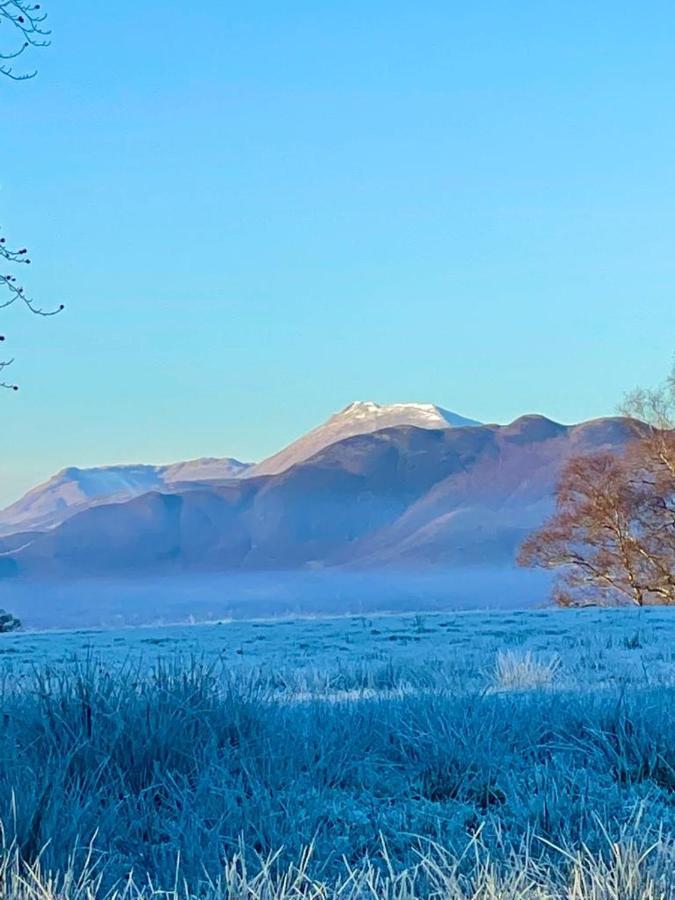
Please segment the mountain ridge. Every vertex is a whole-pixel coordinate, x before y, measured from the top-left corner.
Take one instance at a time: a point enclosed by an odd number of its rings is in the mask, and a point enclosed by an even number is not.
[[[365,433],[370,433],[386,428],[406,425],[432,429],[436,428],[467,427],[480,424],[475,420],[464,417],[434,404],[422,403],[407,403],[379,404],[372,401],[354,401],[284,448],[251,468],[246,472],[246,477],[268,474],[278,474],[293,465],[308,459],[323,448],[343,439]]]
[[[203,481],[226,477],[238,477],[251,465],[229,457],[220,458],[204,457],[193,460],[163,465],[141,464],[129,464],[82,467],[71,466],[63,468],[45,482],[36,486],[0,512],[0,535],[8,535],[23,529],[29,530],[54,527],[75,513],[100,503],[121,502],[150,491],[170,488],[174,483],[197,480]]]
[[[0,555],[0,573],[7,575],[56,576],[164,573],[187,571],[247,571],[322,567],[363,568],[428,567],[466,565],[510,565],[521,539],[551,511],[556,480],[564,461],[572,455],[597,450],[620,451],[632,433],[631,423],[618,417],[565,426],[542,417],[524,416],[507,425],[436,429],[400,426],[343,439],[277,474],[182,486],[173,493],[151,492],[122,503],[104,505],[83,511],[18,548]]]
[[[367,433],[392,424],[418,424],[424,427],[459,427],[478,423],[431,404],[405,403],[382,405],[369,401],[355,401],[331,416],[324,422],[261,463],[245,463],[231,457],[207,457],[165,465],[136,464],[82,468],[73,466],[62,469],[44,483],[38,485],[0,512],[0,535],[8,535],[19,530],[49,529],[63,522],[67,518],[87,508],[111,502],[123,502],[152,490],[168,491],[179,482],[206,482],[274,473],[306,459],[322,448],[344,437],[361,433]]]

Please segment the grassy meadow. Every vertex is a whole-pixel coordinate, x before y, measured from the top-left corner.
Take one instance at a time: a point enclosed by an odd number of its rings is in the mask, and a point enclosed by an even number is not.
[[[675,898],[675,618],[668,609],[408,615],[214,624],[102,631],[26,633],[1,636],[0,894],[28,898],[122,897],[335,898],[534,898],[544,900]]]

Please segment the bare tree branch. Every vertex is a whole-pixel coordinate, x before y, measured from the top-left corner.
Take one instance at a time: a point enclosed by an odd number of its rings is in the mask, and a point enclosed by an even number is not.
[[[0,26],[7,25],[11,28],[10,48],[5,50],[0,47],[0,74],[14,81],[22,81],[34,77],[35,71],[16,73],[13,68],[5,63],[21,57],[29,48],[41,48],[48,45],[50,32],[45,24],[46,14],[42,12],[41,5],[30,0],[0,0]],[[51,309],[45,309],[33,300],[13,274],[0,274],[0,290],[5,289],[4,300],[0,298],[0,309],[8,308],[18,301],[27,307],[30,312],[40,317],[48,317],[58,314],[64,307],[63,303]],[[30,265],[30,259],[26,248],[12,249],[7,245],[4,235],[0,235],[0,260],[15,265]],[[0,388],[18,390],[17,385],[0,382]],[[13,359],[0,363],[0,372],[12,363]],[[0,40],[7,29],[3,28],[0,34]],[[4,335],[0,335],[0,342],[5,340]]]
[[[0,361],[0,373],[6,368],[10,366],[15,360],[11,359],[6,361]],[[14,390],[14,391],[18,390],[18,386],[4,382],[0,382],[0,387],[7,389]],[[4,338],[1,339],[4,340]]]
[[[5,65],[7,61],[15,60],[20,57],[30,48],[39,48],[48,46],[50,31],[45,25],[46,14],[42,12],[40,4],[21,0],[0,0],[0,25],[6,24],[14,28],[14,36],[16,40],[12,39],[10,49],[0,52],[0,74],[16,81],[26,80],[35,76],[36,70],[19,73],[14,72],[13,66]]]

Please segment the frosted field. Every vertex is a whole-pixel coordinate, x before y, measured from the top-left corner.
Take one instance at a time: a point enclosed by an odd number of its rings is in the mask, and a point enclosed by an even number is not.
[[[26,633],[0,636],[0,894],[22,900],[189,900],[432,900],[675,900],[675,609],[406,614]]]
[[[340,684],[358,690],[426,685],[455,686],[464,691],[504,682],[503,686],[526,688],[546,685],[548,689],[575,690],[627,685],[639,687],[675,684],[675,610],[652,608],[640,610],[547,610],[512,612],[463,612],[266,620],[97,630],[93,629],[17,633],[0,636],[0,668],[19,674],[39,665],[63,665],[88,656],[109,665],[141,660],[149,668],[160,658],[175,657],[199,659],[231,671],[252,670],[290,692],[308,687],[340,690]],[[515,667],[522,663],[520,685],[499,673],[510,664]],[[528,685],[527,666],[534,672]]]

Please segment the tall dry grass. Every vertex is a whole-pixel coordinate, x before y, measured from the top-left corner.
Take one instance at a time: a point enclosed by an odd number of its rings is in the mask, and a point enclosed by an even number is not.
[[[224,668],[175,657],[147,670],[133,663],[111,668],[92,658],[69,666],[39,667],[23,678],[5,677],[0,686],[0,819],[3,824],[0,891],[6,897],[199,896],[242,898],[340,897],[439,898],[598,898],[672,898],[675,858],[671,839],[675,818],[675,688],[558,692],[545,689],[460,693],[437,686],[430,692],[424,672],[416,691],[414,673],[406,670],[406,691],[395,694],[395,672],[379,694],[341,701],[311,698],[294,703],[292,685],[281,689],[270,673],[233,675]]]

